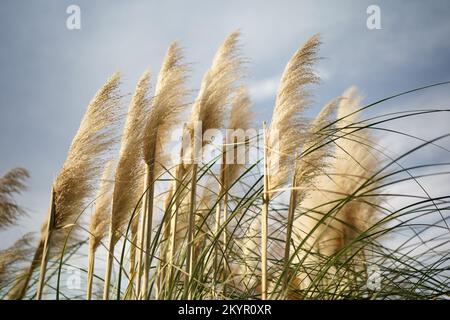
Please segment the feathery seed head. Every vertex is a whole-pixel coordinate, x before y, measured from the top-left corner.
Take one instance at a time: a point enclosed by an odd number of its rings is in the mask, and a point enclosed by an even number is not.
[[[319,83],[319,77],[313,72],[313,66],[317,59],[317,55],[320,45],[319,34],[312,37],[299,49],[295,53],[288,63],[284,71],[278,91],[274,110],[267,137],[269,182],[269,190],[275,189],[286,183],[292,167],[293,161],[292,155],[298,150],[304,140],[303,134],[306,129],[306,122],[304,118],[304,111],[310,104],[311,94],[307,87],[312,84]]]
[[[111,216],[111,228],[113,231],[113,242],[117,242],[121,235],[124,228],[128,223],[133,211],[138,203],[142,190],[142,177],[144,173],[143,148],[142,149],[144,135],[143,130],[148,114],[150,99],[149,100],[150,73],[146,70],[139,80],[136,86],[135,92],[129,106],[127,117],[122,138],[118,162],[115,174],[115,183],[113,193],[113,200]]]
[[[90,103],[85,114],[77,133],[74,138],[63,166],[53,185],[55,212],[55,220],[51,230],[59,230],[65,226],[74,223],[87,204],[87,200],[91,197],[104,163],[107,159],[107,153],[116,142],[116,133],[117,125],[121,118],[119,87],[120,81],[120,73],[115,73],[97,93]],[[56,234],[52,240],[57,238]]]
[[[167,156],[164,152],[164,147],[167,143],[174,128],[179,124],[181,115],[185,110],[187,106],[185,102],[188,92],[186,84],[188,69],[187,64],[183,62],[183,53],[177,43],[173,43],[169,48],[159,74],[155,92],[149,116],[145,125],[144,134],[144,159],[146,163],[155,167],[155,176],[159,174],[162,168],[160,164],[164,164],[167,160]]]

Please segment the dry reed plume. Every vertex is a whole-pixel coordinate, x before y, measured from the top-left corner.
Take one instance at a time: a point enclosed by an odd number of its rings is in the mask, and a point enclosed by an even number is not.
[[[26,189],[24,182],[29,176],[28,171],[22,168],[15,168],[6,173],[3,177],[0,178],[0,230],[7,228],[16,223],[19,217],[23,216],[25,212],[16,202],[13,196],[19,194]]]
[[[141,178],[143,174],[142,157],[143,129],[148,112],[149,105],[150,101],[148,96],[150,83],[150,74],[147,70],[141,77],[138,82],[128,110],[126,121],[122,137],[121,146],[115,176],[115,182],[113,192],[112,209],[110,219],[108,253],[105,275],[104,292],[103,299],[109,299],[110,285],[110,281],[114,256],[114,249],[117,242],[121,238],[138,203],[140,198]]]
[[[353,87],[324,106],[312,121],[306,120],[306,112],[312,104],[312,87],[320,81],[314,70],[320,44],[319,36],[315,35],[296,51],[285,67],[277,92],[270,127],[263,123],[263,137],[252,131],[253,114],[249,91],[243,83],[245,61],[240,52],[240,31],[230,34],[218,49],[210,67],[203,76],[198,95],[192,103],[186,102],[190,92],[186,85],[189,69],[177,42],[169,46],[157,78],[154,97],[150,97],[150,73],[146,70],[137,83],[129,104],[122,135],[116,132],[123,118],[118,73],[114,74],[92,99],[71,145],[66,159],[52,186],[48,216],[43,224],[37,248],[31,248],[28,234],[9,248],[0,251],[0,292],[10,299],[24,299],[28,289],[36,287],[36,298],[42,300],[44,288],[55,289],[57,300],[61,291],[61,273],[69,258],[87,248],[87,300],[97,296],[94,286],[94,270],[100,254],[97,250],[108,235],[106,267],[102,295],[107,300],[113,287],[118,299],[226,299],[368,298],[389,297],[403,291],[406,297],[437,297],[448,292],[448,267],[448,234],[432,236],[433,250],[427,250],[425,259],[411,255],[417,248],[424,250],[422,238],[416,233],[394,249],[384,245],[380,238],[395,229],[414,231],[417,225],[424,226],[419,232],[422,236],[433,227],[442,233],[449,197],[404,195],[412,204],[399,209],[387,205],[385,191],[390,185],[412,181],[422,188],[413,171],[436,165],[401,166],[400,157],[384,165],[387,155],[370,129],[384,130],[382,124],[418,113],[399,112],[363,120],[360,112],[381,102],[362,107],[357,89]],[[13,199],[25,189],[26,169],[16,168],[0,178],[0,231],[11,226],[26,212]],[[392,270],[384,284],[391,292],[371,292],[367,280],[369,263]],[[189,105],[192,109],[184,128],[179,163],[171,164],[167,150],[173,130],[182,126]],[[443,220],[433,224],[414,220],[437,211]],[[222,140],[206,139],[211,130],[227,129]],[[84,228],[83,214],[95,203],[89,226]],[[222,152],[205,161],[206,150],[216,146]],[[258,143],[264,139],[263,158],[252,143]],[[118,160],[112,159],[120,137]],[[434,140],[422,146],[442,147]],[[117,244],[121,244],[120,261],[115,253]],[[81,228],[88,234],[89,245],[82,237]],[[391,171],[390,164],[398,165],[399,171]],[[39,279],[33,277],[40,264]],[[118,275],[113,282],[112,275],[116,270]],[[424,265],[432,260],[431,268]]]
[[[139,259],[138,293],[143,297],[147,295],[151,260],[150,253],[150,246],[152,234],[154,186],[155,179],[162,171],[162,169],[168,166],[167,156],[164,150],[173,130],[179,123],[182,114],[187,106],[185,101],[188,91],[186,87],[186,83],[188,68],[183,59],[183,53],[177,43],[173,43],[168,50],[158,76],[152,107],[144,129],[144,143],[143,148],[146,173],[145,178],[145,188],[143,209],[144,214],[141,221],[141,249]]]
[[[77,219],[82,213],[94,189],[106,155],[115,142],[116,125],[120,117],[120,110],[119,106],[120,98],[118,91],[120,77],[119,73],[115,73],[97,93],[90,103],[78,130],[69,149],[68,155],[60,172],[53,184],[49,215],[42,229],[41,238],[28,274],[29,278],[37,266],[36,261],[41,261],[41,273],[37,298],[41,299],[46,269],[46,265],[50,249],[63,246],[69,231],[77,225]],[[19,298],[24,296],[29,279],[28,277],[19,290]]]
[[[247,88],[242,85],[236,91],[232,100],[229,119],[222,149],[222,159],[219,180],[220,185],[219,192],[219,200],[216,208],[215,223],[215,234],[219,236],[222,225],[222,221],[224,225],[222,234],[223,236],[222,252],[227,252],[228,242],[228,195],[232,182],[236,180],[244,167],[245,162],[248,152],[248,141],[249,137],[246,136],[246,131],[251,127],[254,115],[251,110],[251,102]],[[223,257],[224,265],[222,275],[224,280],[231,269],[227,257]],[[218,268],[219,250],[216,250],[215,265],[216,273]],[[237,138],[244,138],[243,140]]]
[[[377,206],[382,199],[381,195],[375,199],[365,195],[368,191],[376,188],[380,182],[367,184],[372,175],[380,168],[381,161],[374,154],[374,138],[358,122],[358,110],[361,100],[355,88],[351,88],[343,94],[338,107],[338,121],[336,125],[339,129],[339,136],[334,138],[334,149],[331,160],[327,161],[327,167],[325,171],[317,174],[312,182],[314,186],[302,200],[299,204],[299,209],[303,213],[302,218],[294,221],[294,227],[297,231],[293,237],[294,247],[298,246],[301,241],[305,241],[305,247],[321,255],[329,257],[335,255],[359,235],[373,225],[378,218],[378,211]],[[296,260],[303,259],[303,265],[314,265],[319,259],[317,255],[310,254],[305,257],[303,253],[299,253]],[[308,276],[304,274],[297,277],[302,288],[307,287],[313,277],[313,271]],[[364,260],[364,252],[360,258]],[[324,223],[318,223],[324,218]]]
[[[300,152],[300,156],[296,156],[291,186],[287,223],[284,257],[284,268],[283,291],[287,290],[290,282],[291,248],[292,232],[295,216],[294,216],[299,204],[305,200],[311,191],[317,188],[315,182],[320,175],[325,175],[332,155],[332,136],[331,126],[336,109],[338,105],[338,99],[335,99],[324,106],[309,127],[305,134],[304,143]]]
[[[269,179],[269,197],[273,196],[273,191],[278,188],[287,183],[294,161],[293,155],[297,152],[304,141],[304,134],[307,128],[307,122],[304,115],[305,110],[311,105],[311,94],[309,91],[308,86],[319,82],[319,78],[313,70],[314,63],[318,60],[317,55],[320,44],[319,35],[315,35],[308,40],[301,48],[297,50],[287,64],[283,73],[277,95],[271,123],[267,135],[267,145],[270,146],[267,151]]]
[[[236,141],[234,136],[238,131],[243,132],[251,128],[253,124],[254,113],[251,110],[252,105],[248,91],[248,89],[244,86],[240,86],[236,92],[232,102],[229,121],[227,128],[226,142],[227,146],[224,158],[230,160],[223,163],[222,170],[224,177],[224,187],[225,189],[229,187],[233,181],[237,179],[243,167],[243,161],[246,154],[246,145],[249,141],[246,141],[249,137],[245,137],[245,141]],[[231,153],[231,156],[226,155]]]
[[[317,55],[320,44],[319,35],[314,35],[301,48],[297,50],[286,66],[282,76],[277,95],[271,123],[269,129],[264,131],[264,185],[262,215],[261,221],[262,231],[261,239],[262,253],[261,257],[262,263],[262,278],[261,293],[262,299],[267,299],[267,244],[269,202],[276,189],[286,184],[295,162],[293,155],[297,152],[304,141],[304,135],[307,123],[303,113],[310,104],[310,93],[307,86],[319,82],[319,77],[313,72],[313,66],[317,59]]]
[[[193,105],[191,116],[186,128],[191,137],[190,148],[187,153],[188,159],[183,154],[182,172],[186,172],[189,167],[192,172],[189,205],[189,211],[186,215],[182,213],[178,222],[171,222],[177,225],[176,235],[172,237],[172,246],[177,248],[185,230],[187,233],[186,239],[187,249],[185,287],[186,295],[188,292],[188,283],[191,278],[191,272],[193,264],[193,255],[194,213],[196,206],[196,199],[197,170],[200,148],[207,142],[203,141],[202,146],[198,146],[197,137],[195,135],[195,126],[201,123],[201,136],[210,129],[218,129],[223,127],[226,111],[226,107],[229,103],[238,81],[242,78],[242,66],[244,61],[240,55],[238,41],[240,34],[237,30],[228,36],[218,50],[213,60],[212,66],[203,77],[199,93]],[[185,174],[181,174],[178,178],[182,178]],[[176,251],[172,248],[171,252]]]

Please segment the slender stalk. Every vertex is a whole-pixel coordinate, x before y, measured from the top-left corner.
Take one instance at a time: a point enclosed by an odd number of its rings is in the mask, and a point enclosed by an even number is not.
[[[131,288],[130,293],[132,298],[134,293],[133,289],[134,289],[132,284],[133,284],[136,277],[136,271],[137,267],[136,264],[136,255],[137,247],[136,249],[137,241],[137,232],[133,235],[131,239],[130,255],[129,272],[130,276],[129,276]]]
[[[37,291],[36,300],[42,300],[43,289],[45,281],[46,270],[47,266],[49,251],[49,247],[52,230],[52,226],[54,225],[55,219],[56,209],[55,211],[54,191],[52,187],[51,195],[50,204],[47,223],[47,228],[44,243],[43,251],[41,261],[39,280],[37,287]]]
[[[163,218],[162,225],[163,223],[163,234],[162,245],[160,249],[160,263],[158,264],[157,275],[158,293],[156,297],[157,300],[160,299],[166,278],[168,273],[167,270],[167,265],[168,255],[170,247],[169,242],[170,238],[171,226],[170,221],[171,223],[171,218],[168,214],[168,209],[172,200],[173,192],[169,192],[168,197],[166,200],[165,208],[165,212]]]
[[[174,270],[173,265],[174,267],[175,252],[176,230],[177,223],[178,217],[177,206],[173,206],[173,212],[170,225],[170,232],[171,236],[170,237],[169,250],[168,255],[169,253],[168,269],[169,267],[169,276],[168,278],[169,284],[171,283],[173,278]]]
[[[228,208],[227,204],[228,200],[228,192],[225,192],[223,199],[224,204],[223,211],[223,220],[225,224],[223,232],[223,252],[225,253],[227,249],[228,241],[227,227],[228,213]],[[224,271],[225,273],[229,269],[227,257],[225,256],[224,259]],[[224,275],[224,278],[226,278],[226,275]]]
[[[220,205],[223,200],[223,222],[225,225],[223,231],[223,261],[224,267],[222,273],[222,278],[224,282],[225,282],[227,276],[228,266],[228,261],[226,256],[227,244],[227,226],[228,214],[227,210],[228,192],[228,178],[227,173],[228,175],[227,154],[227,145],[229,139],[225,138],[223,147],[222,156],[222,166],[220,178],[221,180],[221,190],[219,196],[223,198],[221,202],[220,201],[218,205],[219,213],[219,220],[220,218],[220,212],[221,210]],[[224,283],[223,287],[223,291],[225,291],[225,283]]]
[[[192,177],[191,186],[190,203],[188,221],[187,245],[186,262],[185,288],[185,295],[189,300],[192,294],[189,289],[189,285],[191,281],[192,277],[191,273],[193,268],[193,240],[195,215],[196,201],[197,172],[198,168],[198,164],[195,162],[192,166]]]
[[[228,200],[228,192],[226,191],[223,197],[224,206],[223,209],[223,220],[225,225],[223,231],[223,263],[224,264],[223,268],[222,277],[223,281],[224,281],[222,290],[224,295],[226,295],[226,281],[228,274],[229,269],[227,254],[226,255],[228,244],[228,233],[227,229],[228,217],[228,208],[227,204]]]
[[[282,292],[285,293],[288,288],[289,281],[290,275],[288,271],[289,270],[290,250],[290,245],[292,236],[292,232],[295,210],[297,199],[297,190],[295,190],[296,183],[295,179],[296,175],[294,173],[292,180],[292,187],[290,195],[289,207],[287,221],[286,239],[285,243],[284,260],[284,278],[282,284]]]
[[[114,254],[115,243],[114,240],[114,234],[113,229],[112,231],[110,227],[109,238],[109,243],[107,260],[106,267],[104,283],[103,301],[104,300],[109,300],[109,295],[111,276],[113,264]]]
[[[143,205],[142,218],[140,222],[140,233],[139,252],[138,263],[137,267],[138,271],[138,276],[136,280],[137,284],[137,288],[136,291],[139,298],[141,294],[141,288],[143,273],[143,265],[145,246],[146,231],[147,219],[147,206],[148,204],[145,197],[143,200]],[[145,194],[148,192],[147,177],[145,180],[143,193]]]
[[[87,287],[86,298],[87,300],[91,300],[92,296],[92,291],[93,279],[95,260],[95,251],[91,249],[90,248],[88,255],[88,264],[87,283]]]
[[[219,276],[219,248],[218,250],[219,245],[217,242],[214,248],[214,256],[213,265],[214,275],[214,279],[216,282]],[[215,219],[215,230],[214,230],[217,241],[218,241],[219,237],[219,232],[221,221],[221,201],[219,201],[216,208]],[[216,287],[214,284],[213,290],[214,290],[213,294],[217,299],[217,294]],[[221,193],[219,193],[219,198],[221,197]]]
[[[181,163],[177,166],[175,174],[175,184],[173,192],[173,196],[175,201],[175,205],[172,205],[172,213],[170,223],[170,234],[169,253],[168,251],[169,257],[168,265],[169,271],[169,275],[167,278],[169,286],[172,283],[175,270],[174,265],[176,245],[176,235],[178,219],[178,208],[180,207],[181,199],[181,181],[183,180],[184,172],[183,166],[184,148],[182,143],[180,150],[180,159]],[[183,127],[183,132],[186,132],[186,123]]]
[[[154,186],[154,166],[146,164],[146,175],[145,182],[146,180],[147,191],[144,195],[144,200],[146,212],[145,214],[146,218],[144,237],[143,240],[145,240],[143,248],[144,252],[143,269],[144,269],[142,289],[141,298],[144,299],[148,293],[148,289],[150,270],[150,247],[152,232],[153,210]]]
[[[169,188],[164,205],[164,214],[162,223],[163,233],[162,245],[159,251],[160,261],[158,265],[158,269],[156,274],[159,288],[158,293],[156,299],[160,299],[162,293],[164,288],[165,288],[164,284],[167,280],[167,276],[171,273],[169,272],[167,263],[169,258],[168,256],[170,253],[170,245],[171,219],[171,215],[169,209],[173,208],[172,202],[174,198],[174,191],[172,184],[169,184]]]
[[[268,187],[269,183],[268,170],[267,147],[267,137],[266,122],[263,123],[264,143],[264,187],[262,199],[261,235],[261,297],[262,301],[267,299],[267,260],[268,232],[269,196]]]
[[[137,292],[134,290],[136,289],[134,285],[136,281],[138,267],[136,259],[138,249],[139,249],[138,239],[139,227],[139,220],[141,213],[140,209],[138,212],[135,212],[130,225],[130,233],[131,237],[130,241],[129,258],[129,269],[128,286],[126,296],[126,298],[133,299],[137,298]]]
[[[176,204],[172,206],[172,213],[170,223],[170,239],[168,255],[169,255],[168,268],[169,268],[168,285],[172,283],[175,270],[174,265],[175,256],[176,238],[176,232],[178,220],[178,210],[180,203],[179,199],[180,195],[176,192],[180,192],[180,188],[181,184],[179,180],[180,178],[181,167],[182,165],[180,164],[177,169],[176,176],[174,192]]]
[[[227,144],[227,140],[228,139],[224,138],[222,149],[222,160],[220,172],[220,191],[218,196],[219,198],[216,209],[215,220],[215,234],[217,239],[219,240],[219,232],[222,219],[221,220],[221,215],[222,211],[221,208],[222,200],[224,203],[224,212],[226,207],[226,201],[224,197],[226,190],[226,182],[227,156],[226,152]],[[214,275],[215,275],[214,279],[218,279],[219,273],[219,262],[218,264],[219,256],[219,252],[218,247],[221,243],[216,243],[214,250]],[[225,252],[226,247],[225,245],[226,237],[224,234],[223,241],[224,239],[223,250],[223,255]],[[225,255],[223,258],[226,266],[226,260]],[[224,223],[227,219],[224,215]]]

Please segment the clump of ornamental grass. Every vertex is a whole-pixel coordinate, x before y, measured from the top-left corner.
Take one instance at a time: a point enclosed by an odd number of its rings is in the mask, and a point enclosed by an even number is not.
[[[189,288],[191,284],[193,267],[195,263],[193,239],[195,230],[196,190],[199,158],[202,153],[202,149],[209,141],[198,142],[199,136],[203,137],[204,133],[211,129],[219,129],[223,127],[227,107],[235,89],[242,76],[242,65],[244,61],[240,55],[238,39],[240,34],[237,30],[228,36],[218,50],[213,60],[212,65],[203,77],[199,93],[192,107],[190,118],[185,129],[189,136],[188,150],[182,150],[181,157],[182,161],[177,170],[176,180],[181,181],[190,170],[190,192],[188,210],[175,212],[172,223],[175,227],[171,237],[170,264],[173,264],[174,259],[173,255],[180,247],[182,240],[186,240],[185,282],[184,280],[185,296],[190,296]],[[195,128],[200,125],[200,130]],[[179,183],[175,188],[179,189]]]

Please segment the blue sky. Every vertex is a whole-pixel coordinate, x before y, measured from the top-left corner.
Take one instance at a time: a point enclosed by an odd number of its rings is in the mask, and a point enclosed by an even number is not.
[[[185,49],[186,60],[192,63],[191,89],[198,89],[202,74],[210,64],[215,51],[226,35],[239,28],[242,32],[243,54],[250,59],[248,82],[258,119],[269,120],[279,79],[286,63],[294,51],[310,36],[318,32],[322,34],[323,43],[318,71],[324,82],[316,89],[315,110],[351,85],[357,85],[364,94],[368,102],[415,87],[450,79],[450,3],[444,0],[422,1],[285,1],[137,1],[57,1],[47,0],[35,1],[1,0],[0,5],[0,153],[0,174],[15,166],[23,166],[30,170],[32,177],[29,182],[29,190],[18,200],[29,210],[29,217],[22,220],[21,225],[3,233],[1,247],[8,245],[20,235],[30,230],[37,231],[46,212],[50,187],[64,160],[72,138],[76,131],[87,104],[96,91],[115,70],[123,72],[123,93],[131,92],[140,74],[148,67],[156,75],[166,50],[172,41],[177,40]],[[448,86],[403,98],[379,107],[378,112],[424,108],[450,108],[450,91]],[[449,117],[425,117],[399,124],[402,129],[428,138],[448,132]],[[66,25],[66,7],[75,3],[81,7],[81,30],[67,30]],[[375,3],[381,8],[381,30],[369,30],[366,26],[366,8]],[[421,159],[443,159],[449,155],[432,151],[422,154]],[[387,143],[396,152],[406,145],[401,141],[395,139]]]

